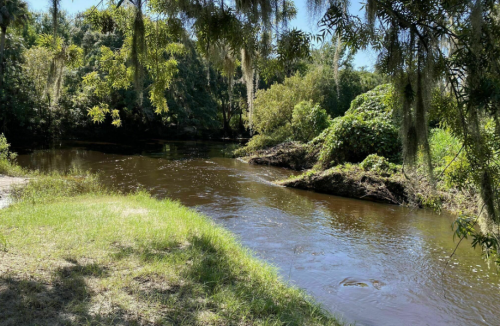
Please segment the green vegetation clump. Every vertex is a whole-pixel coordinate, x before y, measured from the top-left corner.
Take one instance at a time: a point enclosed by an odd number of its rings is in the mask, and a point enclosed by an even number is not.
[[[462,144],[460,140],[454,136],[452,134],[448,129],[436,128],[431,130],[431,134],[429,140],[431,149],[432,161],[434,165],[434,170],[441,188],[445,190],[456,188],[460,190],[470,189],[473,187],[472,172],[470,165],[466,159],[465,151],[461,151]],[[424,161],[422,157],[420,161]]]
[[[308,142],[321,133],[326,128],[330,125],[331,120],[329,114],[317,104],[315,104],[311,101],[302,101],[293,108],[291,119],[287,118],[281,126],[277,127],[269,133],[264,133],[256,135],[251,139],[245,147],[240,149],[236,152],[238,156],[247,155],[258,150],[270,147],[282,143],[290,141]]]
[[[316,105],[311,101],[302,101],[294,107],[292,118],[292,128],[294,136],[294,139],[303,142],[308,142],[317,136],[330,125],[330,118],[326,111],[317,104]]]
[[[293,134],[292,125],[295,106],[304,101],[310,101],[313,103],[321,103],[324,96],[317,85],[323,82],[323,72],[318,69],[303,76],[297,75],[285,79],[283,84],[274,84],[267,90],[259,90],[256,95],[255,104],[255,110],[253,118],[253,129],[260,135],[275,138],[275,144],[288,140],[292,140]]]
[[[19,166],[15,164],[15,160],[18,154],[10,151],[10,145],[7,140],[4,134],[0,134],[0,175],[17,176],[23,175],[25,173]]]
[[[336,87],[335,72],[329,67],[320,65],[311,67],[309,72],[304,75],[297,74],[284,80],[282,84],[273,84],[270,88],[259,90],[256,95],[252,129],[257,133],[249,142],[246,147],[238,152],[239,155],[247,155],[258,150],[273,146],[286,141],[294,141],[307,142],[313,139],[330,125],[329,116],[337,116],[343,114],[351,101],[374,83],[370,81],[363,87],[362,78],[367,72],[357,72],[347,68],[339,72],[339,88]]]
[[[260,134],[256,135],[250,139],[246,146],[242,147],[235,151],[235,156],[239,157],[249,155],[259,150],[274,146],[286,142],[290,139],[291,131],[287,128],[280,128],[270,134]]]
[[[376,172],[380,174],[390,173],[394,173],[398,171],[399,167],[395,164],[390,162],[387,158],[380,156],[376,154],[369,154],[359,165],[363,170],[368,171],[372,171]]]
[[[331,124],[313,143],[320,147],[319,164],[325,168],[346,162],[357,163],[363,161],[369,154],[375,154],[388,158],[392,163],[400,160],[401,145],[398,136],[399,130],[393,120],[393,102],[391,89],[390,85],[381,85],[373,90],[359,96],[352,102],[351,107],[343,117],[335,118]]]

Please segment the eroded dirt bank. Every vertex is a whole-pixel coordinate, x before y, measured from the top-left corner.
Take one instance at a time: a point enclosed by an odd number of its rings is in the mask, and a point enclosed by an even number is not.
[[[348,172],[337,168],[334,168],[323,171],[313,172],[309,172],[297,177],[276,182],[283,186],[315,191],[340,196],[381,202],[400,205],[408,202],[408,198],[403,178],[396,176],[391,176],[385,177],[361,170],[362,169],[351,168]]]
[[[268,149],[259,151],[250,156],[246,157],[244,160],[251,164],[269,165],[273,166],[289,168],[295,170],[302,170],[311,169],[317,161],[317,152],[312,151],[307,145],[296,142],[286,142],[288,143],[283,143]]]
[[[434,190],[426,179],[419,175],[404,176],[403,172],[396,170],[387,171],[375,170],[366,170],[357,164],[339,165],[326,170],[316,169],[315,166],[318,160],[318,153],[312,146],[290,141],[265,150],[259,151],[243,159],[251,164],[268,165],[282,167],[305,172],[302,175],[275,182],[282,186],[314,191],[333,195],[399,205],[407,205],[417,207],[428,207],[438,210],[445,209],[451,213],[462,212],[476,213],[473,195],[460,192],[455,189],[446,192]]]

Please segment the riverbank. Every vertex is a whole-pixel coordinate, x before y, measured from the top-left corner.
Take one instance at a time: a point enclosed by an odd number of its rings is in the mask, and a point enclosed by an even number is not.
[[[409,200],[403,176],[398,174],[383,176],[379,174],[365,171],[359,167],[353,166],[347,167],[341,166],[322,171],[316,171],[312,170],[300,175],[284,180],[277,181],[277,184],[287,187],[315,191],[343,197],[368,200],[373,201],[391,204],[402,205]]]
[[[325,312],[300,290],[290,287],[280,280],[273,268],[257,259],[237,242],[232,234],[198,213],[170,200],[156,200],[144,192],[127,195],[111,193],[103,189],[89,176],[46,176],[30,181],[28,185],[14,189],[13,195],[17,202],[0,212],[0,232],[5,240],[0,255],[0,318],[2,325],[107,324],[141,325],[150,324],[207,325],[338,325],[337,321]]]
[[[332,195],[391,204],[400,205],[431,208],[439,211],[444,209],[454,214],[478,214],[475,195],[454,189],[433,189],[427,180],[426,176],[415,173],[406,176],[400,167],[384,161],[380,156],[374,159],[382,162],[363,162],[359,164],[342,164],[323,170],[318,163],[318,152],[309,144],[302,144],[295,142],[289,142],[256,152],[242,159],[250,164],[278,166],[304,172],[302,174],[283,180],[277,180],[276,184],[287,187],[313,191]]]

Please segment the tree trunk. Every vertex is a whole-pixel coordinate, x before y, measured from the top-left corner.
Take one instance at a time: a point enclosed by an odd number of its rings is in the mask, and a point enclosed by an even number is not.
[[[229,124],[229,112],[226,112],[225,106],[226,107],[225,103],[223,101],[222,105],[223,123],[224,137],[227,137],[231,135],[231,132]]]
[[[3,62],[5,45],[6,31],[6,27],[2,27],[1,29],[0,44],[0,92],[1,92],[3,85]],[[1,93],[0,94],[1,97],[3,92]]]

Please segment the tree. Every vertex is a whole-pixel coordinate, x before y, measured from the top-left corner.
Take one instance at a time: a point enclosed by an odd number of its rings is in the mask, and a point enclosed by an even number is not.
[[[331,2],[321,22],[325,32],[337,33],[343,40],[355,49],[371,44],[379,53],[378,66],[391,76],[400,102],[401,134],[403,141],[405,163],[413,165],[418,151],[422,150],[426,155],[430,177],[432,182],[432,167],[429,150],[428,113],[434,87],[441,83],[441,92],[450,94],[456,104],[447,107],[454,112],[446,112],[447,123],[453,126],[455,134],[462,139],[468,163],[474,167],[472,174],[482,202],[479,212],[484,214],[488,223],[500,224],[499,168],[497,151],[489,140],[487,125],[489,121],[496,126],[493,132],[495,138],[500,137],[500,67],[498,63],[500,28],[498,2],[491,0],[460,0],[451,2],[443,0],[413,1],[369,0],[365,8],[367,17],[364,21],[348,12],[345,0]],[[477,234],[473,243],[483,245],[498,251],[499,237],[483,237]],[[470,225],[466,225],[461,235],[471,234]]]
[[[7,30],[8,27],[12,26],[16,27],[22,25],[27,18],[28,13],[27,2],[20,0],[0,0],[0,29],[1,33],[0,38],[0,90],[2,90],[3,76],[3,64],[5,45]]]

